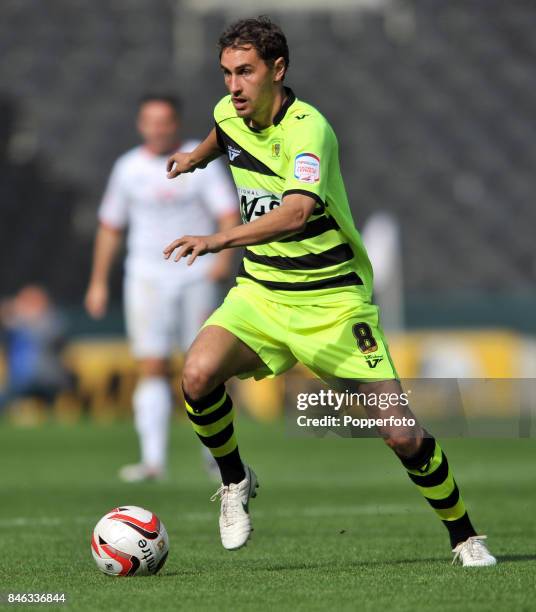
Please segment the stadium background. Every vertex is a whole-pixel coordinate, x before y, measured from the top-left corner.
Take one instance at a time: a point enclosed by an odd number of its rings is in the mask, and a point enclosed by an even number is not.
[[[212,107],[224,92],[214,44],[223,25],[243,14],[269,13],[282,24],[292,49],[289,82],[299,96],[318,106],[333,124],[340,142],[343,171],[358,228],[376,211],[388,211],[396,218],[400,232],[404,325],[388,333],[398,367],[404,376],[536,377],[534,220],[536,6],[528,0],[330,0],[277,0],[270,3],[205,0],[1,0],[0,9],[0,300],[32,282],[43,284],[67,318],[71,338],[65,357],[78,374],[76,393],[61,393],[51,414],[37,402],[20,402],[0,418],[2,459],[0,519],[0,602],[6,590],[67,591],[71,610],[210,609],[369,610],[534,610],[534,440],[520,440],[515,428],[508,439],[447,439],[444,444],[478,529],[483,528],[500,563],[496,570],[467,574],[449,566],[449,550],[444,531],[402,473],[398,461],[375,440],[307,439],[289,436],[279,415],[284,396],[305,389],[304,373],[235,390],[240,404],[265,422],[238,416],[241,450],[262,477],[262,494],[254,503],[255,534],[252,544],[232,557],[218,547],[217,508],[206,503],[214,489],[200,466],[198,442],[179,410],[172,430],[169,480],[132,487],[117,481],[117,468],[138,454],[129,412],[136,372],[122,334],[120,265],[114,269],[112,313],[102,322],[92,322],[81,307],[89,270],[98,205],[111,164],[118,155],[137,142],[133,125],[138,97],[148,90],[177,91],[185,101],[185,136],[200,136],[209,129]],[[163,573],[155,580],[108,581],[97,572],[89,553],[89,532],[106,509],[126,503],[149,507],[160,515],[170,532],[171,554]],[[512,405],[512,388],[479,386],[473,399],[482,415],[500,417]]]
[[[435,376],[532,376],[535,371],[531,336],[536,330],[536,268],[533,243],[534,146],[536,88],[533,80],[536,10],[530,2],[473,1],[337,0],[328,11],[321,2],[273,2],[270,13],[284,25],[292,52],[288,81],[299,96],[318,106],[332,123],[339,137],[343,172],[358,228],[375,210],[392,213],[400,232],[405,333],[389,335],[402,376],[422,376],[428,358],[435,362]],[[125,0],[111,2],[7,0],[0,4],[0,127],[2,147],[0,158],[0,285],[3,298],[30,282],[43,284],[68,317],[73,344],[66,358],[78,372],[91,406],[109,404],[119,388],[120,404],[127,404],[134,374],[121,337],[121,265],[114,268],[112,310],[103,322],[90,321],[81,305],[89,271],[97,208],[112,161],[137,141],[133,125],[138,97],[146,91],[177,91],[185,102],[184,135],[201,136],[210,128],[212,107],[224,91],[214,43],[224,24],[244,12],[240,2],[227,2],[224,11],[217,2]],[[267,396],[260,411],[273,405],[273,395]],[[94,343],[104,336],[112,345]]]

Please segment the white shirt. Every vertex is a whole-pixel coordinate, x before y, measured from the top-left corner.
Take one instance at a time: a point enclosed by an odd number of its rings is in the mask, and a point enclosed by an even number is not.
[[[123,154],[114,164],[99,210],[99,219],[102,224],[118,229],[128,228],[126,274],[147,275],[162,275],[168,277],[170,282],[185,283],[196,280],[205,275],[213,260],[214,255],[208,254],[197,259],[192,266],[187,266],[185,258],[177,263],[163,258],[162,251],[170,242],[184,235],[207,235],[216,231],[218,217],[237,211],[238,207],[236,193],[220,161],[213,161],[204,169],[180,176],[172,180],[166,179],[166,165],[168,157],[155,155],[141,145]],[[187,141],[180,148],[181,153],[191,151],[198,145],[197,141]]]

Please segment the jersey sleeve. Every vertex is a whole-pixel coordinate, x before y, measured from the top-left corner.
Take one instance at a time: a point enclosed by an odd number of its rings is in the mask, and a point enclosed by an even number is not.
[[[215,219],[225,215],[238,212],[237,194],[230,179],[227,174],[224,164],[219,160],[213,160],[202,172],[202,181],[201,181],[204,203]]]
[[[126,226],[128,219],[128,198],[126,188],[126,178],[120,161],[115,163],[111,173],[99,208],[98,215],[99,222],[116,229],[122,229]]]
[[[306,116],[302,118],[295,117],[291,119],[292,123],[286,137],[285,147],[288,160],[288,170],[285,180],[283,196],[293,193],[303,193],[309,195],[321,203],[325,203],[328,180],[328,169],[336,142],[328,123],[322,117]]]

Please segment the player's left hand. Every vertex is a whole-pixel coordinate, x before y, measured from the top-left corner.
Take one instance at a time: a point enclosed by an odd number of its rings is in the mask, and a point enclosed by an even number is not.
[[[178,249],[177,253],[173,260],[177,262],[184,257],[188,257],[187,265],[192,265],[196,258],[207,253],[214,253],[220,251],[222,246],[217,234],[206,236],[184,236],[170,243],[163,251],[165,259],[169,259],[175,250]]]

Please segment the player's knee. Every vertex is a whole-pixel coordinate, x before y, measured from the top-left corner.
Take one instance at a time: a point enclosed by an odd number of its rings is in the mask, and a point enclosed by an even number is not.
[[[202,358],[190,357],[185,363],[182,376],[182,385],[185,392],[192,400],[198,400],[211,392],[216,385],[214,373],[208,361]]]
[[[385,437],[384,440],[388,447],[392,449],[396,454],[402,457],[409,457],[415,455],[419,448],[419,444],[420,440],[415,436],[412,436],[405,433],[397,434],[396,432]]]

